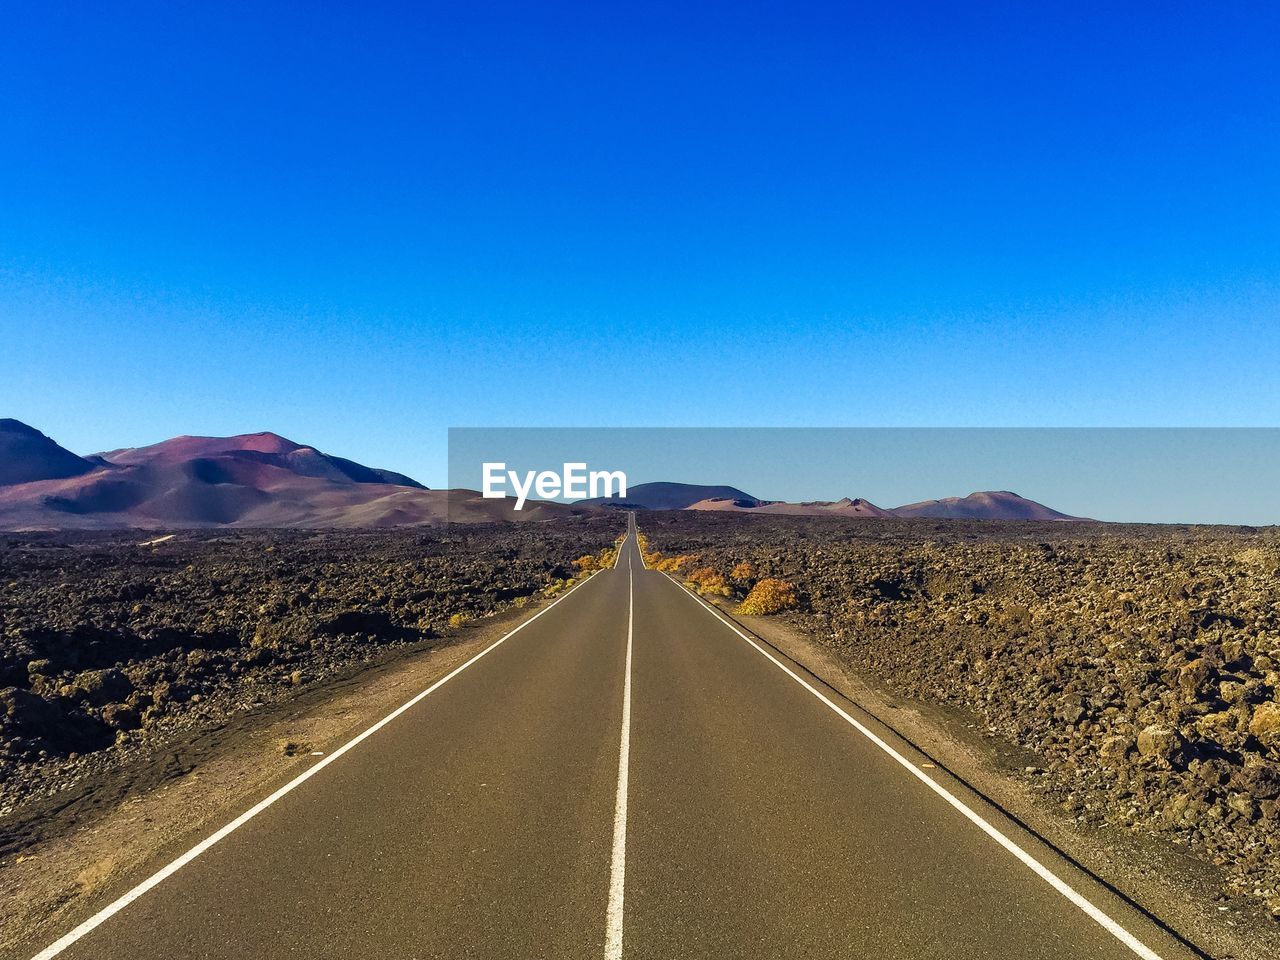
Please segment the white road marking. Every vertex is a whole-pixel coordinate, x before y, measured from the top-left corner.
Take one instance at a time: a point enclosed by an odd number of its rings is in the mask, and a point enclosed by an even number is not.
[[[1127,931],[1123,927],[956,796],[932,779],[902,754],[740,629],[711,605],[688,589],[676,584],[694,601],[808,691],[982,831],[1143,960],[1161,960],[1160,956]]]
[[[635,514],[631,513],[629,519],[630,526],[632,535],[636,536],[636,552],[640,557],[642,569],[648,569],[643,552],[640,548],[638,527],[635,522]]]
[[[37,954],[31,960],[49,960],[62,952],[185,866],[343,755],[368,738],[549,611],[593,578],[588,577],[496,641],[302,773],[232,821],[159,870]]]
[[[628,629],[623,694],[623,704],[617,788],[606,931],[605,960],[620,960],[622,953],[624,906],[625,862],[631,697],[634,597],[634,580],[632,554],[628,552]]]

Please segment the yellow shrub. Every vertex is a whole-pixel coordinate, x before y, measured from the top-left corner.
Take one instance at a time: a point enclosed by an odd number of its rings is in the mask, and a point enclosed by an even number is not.
[[[693,561],[695,557],[688,555],[682,555],[678,556],[663,557],[650,566],[660,571],[673,573],[678,572],[685,564]]]
[[[730,573],[730,579],[735,581],[742,582],[754,579],[759,574],[754,564],[749,561],[742,561],[737,564]]]
[[[637,545],[641,554],[642,559],[645,566],[652,569],[657,568],[662,560],[662,555],[659,551],[651,550],[647,537],[641,533],[637,533]]]
[[[726,597],[730,596],[732,592],[725,578],[721,574],[716,574],[711,577],[704,579],[698,589],[702,595],[710,595]]]
[[[739,613],[747,615],[766,615],[776,613],[782,610],[795,607],[798,602],[793,585],[785,581],[772,578],[766,578],[758,582],[738,608]]]
[[[697,591],[700,595],[729,596],[731,592],[727,582],[723,576],[710,567],[701,567],[688,574],[685,581],[686,586]]]
[[[450,627],[455,629],[459,628],[472,618],[467,614],[459,612],[451,615],[448,622]]]
[[[582,575],[599,570],[610,569],[617,560],[617,548],[605,548],[598,554],[590,554],[584,555],[574,560],[573,564]]]
[[[685,578],[685,582],[686,586],[695,587],[699,585],[705,578],[716,575],[713,568],[704,566],[695,569],[688,573]]]

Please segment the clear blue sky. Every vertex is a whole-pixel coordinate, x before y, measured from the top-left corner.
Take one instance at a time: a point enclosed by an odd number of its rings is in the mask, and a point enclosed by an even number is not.
[[[326,450],[444,483],[448,425],[1280,425],[1280,75],[1274,58],[1280,11],[1276,3],[1066,4],[469,4],[26,4],[6,12],[0,55],[0,407],[79,452],[155,441],[174,434],[274,430]]]

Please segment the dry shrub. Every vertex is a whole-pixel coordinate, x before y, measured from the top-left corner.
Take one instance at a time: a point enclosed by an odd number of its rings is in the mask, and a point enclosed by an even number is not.
[[[744,561],[737,563],[730,574],[730,579],[737,582],[745,582],[755,579],[758,575],[758,571],[755,565],[749,561]]]
[[[544,589],[545,596],[554,596],[573,586],[576,580],[572,578],[568,579],[555,578]]]
[[[597,554],[586,554],[573,561],[573,565],[584,575],[595,571],[613,568],[617,558],[617,548],[604,548]]]
[[[685,564],[690,563],[696,559],[693,555],[682,555],[663,557],[659,554],[660,559],[655,563],[651,564],[651,567],[662,572],[674,573],[679,572]]]
[[[685,580],[685,586],[695,590],[702,595],[729,596],[731,592],[725,577],[710,567],[701,567],[688,574]]]
[[[797,606],[798,602],[794,586],[788,582],[773,578],[767,578],[758,582],[738,608],[739,613],[747,615],[769,615]]]
[[[663,556],[661,552],[651,549],[647,537],[641,533],[637,533],[637,545],[641,554],[642,560],[645,566],[651,569],[658,569],[663,560]]]

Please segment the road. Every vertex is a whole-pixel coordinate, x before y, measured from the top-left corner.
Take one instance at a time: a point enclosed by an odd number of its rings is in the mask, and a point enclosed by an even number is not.
[[[988,806],[774,651],[729,624],[665,575],[642,568],[633,523],[614,569],[596,574],[390,716],[194,848],[131,889],[109,891],[85,909],[85,921],[37,956],[100,960],[162,958],[606,958],[1180,958],[1194,955],[1155,924]]]

